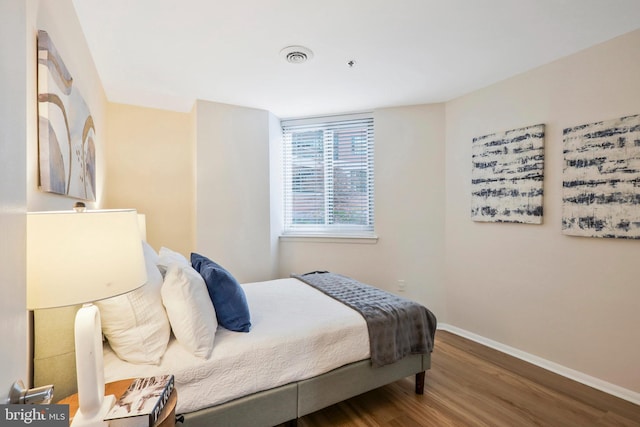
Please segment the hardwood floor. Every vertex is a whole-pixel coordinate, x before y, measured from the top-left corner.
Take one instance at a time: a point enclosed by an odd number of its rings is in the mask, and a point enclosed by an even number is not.
[[[444,331],[438,331],[436,335],[436,348],[432,357],[432,368],[426,374],[425,395],[415,395],[413,377],[377,389],[299,419],[297,425],[301,427],[323,427],[327,426],[358,427],[381,426],[390,427],[441,426],[599,426],[640,426],[640,407],[484,346]]]

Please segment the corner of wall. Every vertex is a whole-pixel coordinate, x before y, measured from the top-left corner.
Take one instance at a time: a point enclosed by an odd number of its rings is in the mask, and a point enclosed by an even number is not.
[[[282,233],[283,221],[283,207],[282,203],[283,193],[282,159],[283,155],[282,146],[282,133],[280,119],[271,113],[269,113],[269,152],[270,174],[270,224],[271,256],[272,268],[271,275],[273,278],[282,276],[279,270],[279,237]]]

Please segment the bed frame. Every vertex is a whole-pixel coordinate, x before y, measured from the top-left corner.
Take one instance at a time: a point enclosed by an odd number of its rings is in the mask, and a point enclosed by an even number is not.
[[[298,418],[368,391],[412,375],[416,377],[416,394],[423,394],[425,371],[430,368],[430,354],[409,356],[396,363],[376,368],[372,367],[369,359],[347,365],[318,376],[253,394],[228,402],[184,415],[185,426],[193,426],[232,425],[236,427],[273,426],[288,422],[293,426]],[[76,381],[74,339],[74,317],[79,306],[55,309],[40,310],[34,311],[34,386],[54,384],[55,401],[77,392]]]

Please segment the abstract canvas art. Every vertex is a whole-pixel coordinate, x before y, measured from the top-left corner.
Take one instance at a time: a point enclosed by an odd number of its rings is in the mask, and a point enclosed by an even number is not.
[[[639,239],[640,235],[640,114],[612,120],[593,123],[564,129],[563,211],[562,228],[564,234],[578,236]]]
[[[95,129],[92,117],[84,100],[74,85],[74,81],[46,31],[38,31],[38,101],[39,183],[41,190],[86,200],[96,200],[95,150]]]
[[[536,224],[542,224],[543,204],[544,142],[545,129],[544,124],[536,125],[478,137],[473,139],[472,150],[472,200],[471,213],[473,221],[492,222],[506,222]]]

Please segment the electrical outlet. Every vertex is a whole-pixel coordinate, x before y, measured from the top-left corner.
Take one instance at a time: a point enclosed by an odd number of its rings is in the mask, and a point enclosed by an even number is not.
[[[397,283],[397,290],[400,292],[405,292],[407,284],[406,284],[405,280],[398,280]]]

